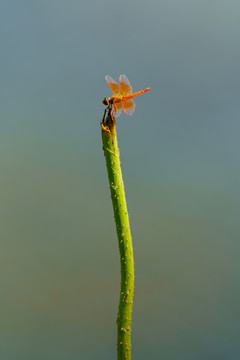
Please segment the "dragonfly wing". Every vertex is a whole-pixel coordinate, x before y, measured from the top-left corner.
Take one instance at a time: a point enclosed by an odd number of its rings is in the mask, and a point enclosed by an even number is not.
[[[106,75],[105,78],[111,89],[114,94],[119,94],[119,86],[117,82],[113,80],[110,76]]]
[[[113,105],[112,114],[115,118],[119,116],[121,114],[122,110],[122,102],[114,102]]]
[[[133,99],[128,99],[124,101],[122,101],[124,112],[129,115],[132,115],[135,109],[135,103]]]
[[[127,75],[120,75],[119,79],[120,85],[120,94],[123,95],[129,94],[132,93],[132,87],[127,77],[125,76]]]

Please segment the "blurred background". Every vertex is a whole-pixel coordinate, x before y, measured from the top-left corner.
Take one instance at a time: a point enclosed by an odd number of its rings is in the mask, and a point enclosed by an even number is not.
[[[133,320],[133,359],[198,360],[240,359],[240,297],[239,274],[240,193],[239,142],[240,90],[239,1],[207,0],[90,1],[64,0],[1,0],[0,5],[0,186],[0,279],[1,289],[0,360],[63,360],[116,359],[116,322],[120,277],[118,249],[99,124],[104,110],[102,99],[112,93],[104,78],[106,73],[117,80],[120,74],[127,74],[134,91],[150,86],[149,92],[136,98],[136,110],[132,117],[122,114],[117,120],[117,131],[134,244],[136,280]]]

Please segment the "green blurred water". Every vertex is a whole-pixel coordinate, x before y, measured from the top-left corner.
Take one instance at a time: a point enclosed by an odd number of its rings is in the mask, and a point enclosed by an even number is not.
[[[115,78],[121,73],[127,74],[135,90],[150,86],[152,91],[136,99],[136,111],[133,117],[122,116],[118,119],[117,128],[135,252],[136,283],[133,322],[133,359],[199,360],[239,359],[239,340],[239,229],[240,194],[239,189],[239,75],[238,18],[239,4],[234,1],[191,2],[187,1],[123,3],[127,8],[105,0],[102,2],[48,1],[34,2],[2,1],[0,5],[2,53],[1,57],[0,188],[1,250],[0,255],[1,291],[0,360],[59,359],[116,359],[116,320],[119,286],[119,258],[99,125],[103,113],[102,98],[111,94],[103,77],[107,73]],[[117,29],[121,29],[121,39],[117,40]]]

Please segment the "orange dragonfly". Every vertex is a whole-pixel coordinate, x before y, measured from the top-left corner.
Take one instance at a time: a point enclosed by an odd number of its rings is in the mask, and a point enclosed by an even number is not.
[[[105,111],[110,110],[112,115],[116,118],[121,114],[123,107],[124,112],[129,115],[132,115],[135,109],[135,103],[132,98],[149,90],[150,90],[150,87],[144,89],[136,92],[132,94],[132,87],[126,75],[120,75],[119,79],[120,85],[111,78],[110,76],[106,75],[105,78],[111,89],[113,93],[113,95],[109,97],[105,97],[103,100],[103,104],[108,106]]]

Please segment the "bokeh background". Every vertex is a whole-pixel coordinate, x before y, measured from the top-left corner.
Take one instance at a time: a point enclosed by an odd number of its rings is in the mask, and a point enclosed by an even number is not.
[[[104,108],[101,99],[112,94],[103,76],[107,73],[117,80],[120,73],[128,76],[135,91],[150,86],[152,90],[136,99],[136,110],[132,117],[123,114],[116,121],[135,252],[136,283],[133,322],[133,359],[198,360],[236,360],[240,358],[240,287],[239,283],[240,183],[239,153],[240,149],[240,90],[239,1],[207,0],[150,0],[146,1],[84,0],[0,0],[0,198],[0,282],[1,286],[0,360],[61,360],[116,359],[116,319],[120,278],[118,250],[100,133],[100,123]]]

